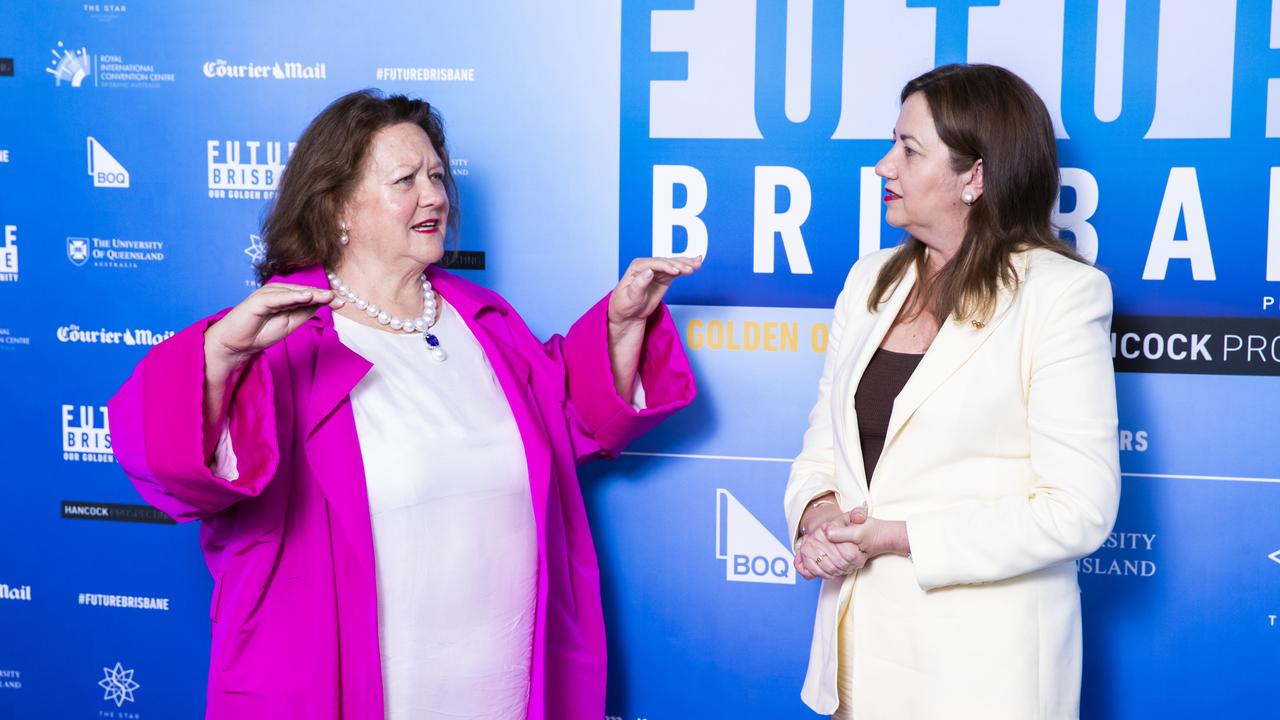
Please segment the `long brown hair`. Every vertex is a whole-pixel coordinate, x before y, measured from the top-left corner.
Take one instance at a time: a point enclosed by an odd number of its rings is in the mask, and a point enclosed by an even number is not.
[[[1049,219],[1059,191],[1059,173],[1053,124],[1044,103],[1024,80],[998,65],[949,65],[938,67],[909,81],[901,92],[900,102],[919,91],[928,105],[940,139],[950,151],[952,172],[965,172],[980,158],[983,162],[983,194],[970,206],[964,239],[953,258],[932,279],[927,275],[925,243],[910,235],[880,271],[868,301],[868,310],[875,312],[914,264],[923,302],[915,307],[930,309],[940,322],[953,315],[956,320],[991,317],[1000,287],[1014,288],[1019,280],[1011,260],[1013,253],[1032,248],[1045,248],[1080,261],[1079,256],[1055,234]]]
[[[380,90],[365,89],[338,98],[313,119],[296,144],[280,180],[277,195],[264,220],[261,233],[267,251],[256,269],[259,281],[315,264],[333,267],[341,255],[338,216],[360,178],[374,135],[381,129],[401,123],[412,123],[424,129],[443,165],[444,185],[451,207],[445,232],[456,239],[459,226],[457,189],[451,169],[441,116],[428,102],[401,95],[384,96]]]

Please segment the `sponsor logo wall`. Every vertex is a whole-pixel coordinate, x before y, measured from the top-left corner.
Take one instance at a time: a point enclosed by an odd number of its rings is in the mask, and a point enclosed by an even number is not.
[[[114,460],[106,402],[150,348],[258,287],[252,266],[267,252],[259,228],[306,122],[341,93],[370,85],[427,98],[446,117],[464,221],[460,249],[446,264],[508,296],[542,337],[565,330],[636,255],[705,253],[706,267],[671,291],[672,311],[699,379],[699,401],[611,462],[588,465],[582,479],[599,550],[610,643],[609,718],[815,718],[798,700],[818,587],[796,576],[780,502],[816,390],[836,294],[852,262],[900,238],[884,221],[874,164],[887,148],[902,83],[936,63],[998,62],[1025,76],[1047,102],[1058,138],[1063,184],[1054,221],[1085,257],[1109,275],[1116,293],[1112,348],[1118,383],[1124,497],[1117,526],[1097,553],[1078,561],[1087,655],[1082,717],[1266,716],[1274,706],[1274,684],[1261,669],[1280,665],[1280,231],[1280,1],[944,0],[634,0],[485,7],[395,0],[378,16],[329,5],[297,10],[244,0],[202,5],[18,2],[0,12],[0,104],[0,162],[0,366],[7,411],[0,416],[7,489],[0,513],[0,717],[199,718],[206,684],[211,580],[198,552],[199,530],[146,506]],[[424,46],[422,28],[449,29]],[[333,37],[379,39],[335,45]]]

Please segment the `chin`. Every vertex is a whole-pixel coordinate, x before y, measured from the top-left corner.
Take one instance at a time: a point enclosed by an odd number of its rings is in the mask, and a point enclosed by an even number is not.
[[[425,265],[432,265],[437,263],[444,257],[445,253],[444,244],[442,240],[433,240],[424,245],[416,248],[414,258]]]

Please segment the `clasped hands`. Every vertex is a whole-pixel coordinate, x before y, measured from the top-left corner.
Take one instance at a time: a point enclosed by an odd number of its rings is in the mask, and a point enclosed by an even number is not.
[[[869,516],[865,504],[844,513],[834,502],[812,505],[805,511],[801,524],[806,530],[797,543],[794,564],[800,575],[806,579],[832,579],[845,576],[865,566],[872,558],[885,553],[909,555],[910,551],[905,522],[884,520]]]

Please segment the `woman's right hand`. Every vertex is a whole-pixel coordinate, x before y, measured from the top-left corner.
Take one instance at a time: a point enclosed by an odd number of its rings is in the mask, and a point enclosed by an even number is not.
[[[256,290],[205,331],[206,368],[222,370],[229,375],[244,365],[257,353],[284,339],[325,305],[336,309],[346,303],[331,290],[287,283],[270,283]]]
[[[202,410],[204,425],[204,450],[206,458],[212,457],[226,414],[234,379],[255,354],[279,342],[304,323],[325,304],[337,310],[346,303],[331,290],[287,283],[270,283],[253,292],[224,316],[206,329],[204,336],[205,372]]]
[[[827,528],[839,525],[859,522],[865,520],[865,511],[861,507],[850,513],[844,513],[834,501],[834,496],[825,496],[814,501],[820,501],[830,497],[833,502],[810,505],[802,515],[801,526],[807,530],[797,541],[794,565],[800,575],[806,579],[832,579],[845,576],[863,567],[869,558],[857,544],[849,542],[837,542],[828,537]]]

